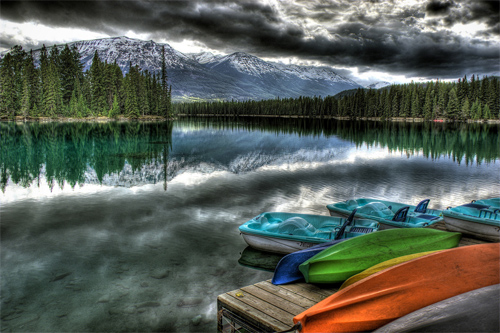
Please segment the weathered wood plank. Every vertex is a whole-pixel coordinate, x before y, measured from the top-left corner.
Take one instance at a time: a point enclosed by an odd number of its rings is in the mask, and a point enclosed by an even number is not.
[[[249,323],[257,327],[266,328],[263,330],[274,331],[282,331],[288,329],[289,325],[285,324],[282,322],[265,313],[265,309],[260,309],[260,304],[257,308],[246,303],[242,302],[240,298],[230,294],[231,293],[226,293],[218,296],[218,300],[222,305],[224,307],[238,315],[243,318]]]
[[[255,309],[258,309],[262,312],[275,319],[275,321],[280,322],[287,328],[293,326],[293,316],[289,313],[268,303],[264,302],[258,298],[252,295],[241,290],[237,290],[226,293],[238,299],[241,302]],[[242,296],[236,296],[236,294],[242,294]]]
[[[258,298],[264,302],[272,305],[285,311],[290,314],[294,316],[302,312],[308,308],[306,308],[298,305],[291,302],[286,299],[262,289],[255,285],[241,288],[241,290]]]
[[[332,292],[322,290],[314,285],[310,284],[302,283],[292,284],[282,285],[281,287],[285,289],[298,294],[313,301],[318,302],[324,299],[332,294]]]
[[[268,281],[263,281],[256,284],[256,286],[276,295],[306,309],[316,304],[317,302],[305,297],[304,296],[283,288],[279,286],[274,285]]]

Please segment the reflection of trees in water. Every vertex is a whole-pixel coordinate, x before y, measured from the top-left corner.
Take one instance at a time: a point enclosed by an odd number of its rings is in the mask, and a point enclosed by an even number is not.
[[[9,178],[11,182],[27,187],[31,185],[35,179],[39,181],[44,168],[47,181],[53,187],[56,183],[62,187],[65,181],[73,187],[77,184],[83,184],[85,180],[85,173],[90,168],[94,170],[100,183],[106,174],[118,173],[123,170],[126,163],[130,164],[133,171],[140,170],[143,165],[148,164],[161,165],[166,168],[171,147],[172,129],[172,122],[146,123],[132,122],[128,123],[111,122],[107,123],[30,123],[26,124],[0,123],[1,148],[0,153],[0,167],[2,191],[4,192]]]
[[[108,123],[30,123],[26,124],[0,123],[0,184],[4,192],[8,181],[27,187],[44,176],[52,187],[57,183],[61,188],[66,181],[71,186],[84,183],[88,170],[93,168],[100,183],[104,176],[120,173],[127,162],[135,173],[145,165],[163,167],[164,186],[166,190],[167,163],[172,145],[172,122],[151,123],[131,122],[110,122]],[[428,158],[436,159],[442,156],[447,156],[458,163],[463,161],[467,164],[474,163],[492,162],[500,157],[500,146],[499,125],[454,123],[420,123],[322,120],[316,119],[294,119],[241,117],[239,118],[184,118],[178,122],[180,126],[202,129],[264,131],[280,134],[292,134],[302,136],[335,136],[359,145],[387,147],[390,152],[400,151],[409,156],[419,153]]]
[[[186,118],[182,122],[192,126],[209,127],[219,129],[229,129],[260,130],[272,132],[278,134],[295,134],[307,136],[337,136],[342,139],[353,142],[358,146],[362,145],[387,147],[391,152],[400,151],[409,156],[421,153],[428,158],[436,159],[442,156],[447,156],[460,164],[464,159],[466,164],[475,163],[492,162],[500,157],[500,146],[499,125],[495,124],[469,123],[401,122],[348,121],[329,119],[285,118],[245,117],[232,118],[224,117],[217,118],[208,117],[204,118]]]

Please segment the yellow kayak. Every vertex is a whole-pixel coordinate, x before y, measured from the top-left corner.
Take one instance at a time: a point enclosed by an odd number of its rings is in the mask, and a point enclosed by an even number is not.
[[[373,274],[385,269],[396,265],[402,263],[433,253],[438,251],[427,251],[425,252],[421,252],[394,258],[380,263],[373,266],[351,277],[345,281],[339,289],[340,290]]]

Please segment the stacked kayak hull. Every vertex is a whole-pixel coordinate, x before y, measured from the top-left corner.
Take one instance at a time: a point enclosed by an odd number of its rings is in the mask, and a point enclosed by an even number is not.
[[[265,212],[248,221],[239,227],[239,230],[248,245],[258,250],[277,253],[286,254],[305,249],[315,245],[328,242],[335,239],[338,232],[346,221],[346,218],[318,215],[274,212]],[[342,238],[351,238],[377,231],[379,227],[379,223],[373,220],[359,219],[350,223],[343,231]]]
[[[380,271],[402,263],[436,252],[437,251],[429,251],[407,255],[388,260],[375,265],[363,271],[362,272],[351,277],[344,282],[339,289],[340,290],[345,288],[359,281]]]
[[[300,264],[306,261],[315,255],[332,246],[346,240],[347,239],[341,239],[319,244],[303,250],[291,253],[283,257],[275,267],[272,283],[276,285],[280,285],[304,280],[304,276],[299,269]]]
[[[426,332],[500,332],[500,285],[496,284],[487,287],[481,288],[458,295],[436,303],[415,311],[396,320],[374,331],[378,333]]]
[[[296,324],[300,323],[300,332],[350,332],[373,331],[399,318],[424,307],[470,291],[500,283],[500,243],[492,243],[459,247],[434,253],[397,265],[374,274],[336,293],[293,318]]]
[[[474,201],[470,203],[444,210],[443,215],[446,227],[449,230],[464,233],[480,239],[496,242],[500,242],[500,198],[494,198],[492,199],[487,199]]]
[[[332,246],[317,254],[300,265],[299,269],[308,283],[338,283],[343,282],[352,276],[381,262],[406,255],[423,252],[449,249],[457,246],[462,234],[431,229],[421,228],[404,229],[400,228],[384,230],[347,240],[339,244]]]
[[[327,205],[329,211],[331,216],[348,216],[352,210],[357,209],[356,218],[371,219],[380,223],[380,230],[395,228],[419,228],[428,226],[443,220],[441,214],[441,210],[428,209],[429,199],[424,200],[415,206],[397,202],[366,198],[357,198]]]

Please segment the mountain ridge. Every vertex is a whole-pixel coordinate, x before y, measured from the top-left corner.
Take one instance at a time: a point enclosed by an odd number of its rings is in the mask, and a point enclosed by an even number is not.
[[[321,96],[334,95],[344,90],[357,88],[362,86],[355,82],[339,75],[331,67],[325,66],[318,67],[312,66],[286,65],[280,63],[268,62],[248,53],[236,52],[226,55],[215,55],[208,52],[185,54],[176,50],[166,43],[157,43],[152,40],[147,41],[122,36],[72,42],[67,44],[70,48],[76,46],[80,54],[84,70],[89,69],[96,50],[102,61],[110,63],[116,62],[124,74],[128,72],[130,64],[137,65],[142,69],[154,73],[159,73],[161,66],[161,50],[165,46],[165,58],[168,80],[172,87],[172,95],[173,101],[207,100],[255,100],[279,98],[296,98],[302,96]],[[39,56],[40,48],[32,51],[37,64]],[[60,49],[64,48],[65,44],[55,45]]]

